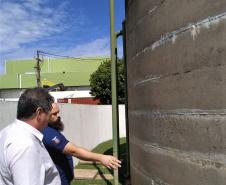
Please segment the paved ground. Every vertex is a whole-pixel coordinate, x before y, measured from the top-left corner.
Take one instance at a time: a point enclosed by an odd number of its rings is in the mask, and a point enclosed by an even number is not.
[[[104,173],[100,170],[96,169],[75,169],[74,172],[75,176],[75,180],[92,180],[90,179],[97,180],[113,180],[113,175],[109,173]],[[80,161],[80,164],[86,165],[90,165],[94,164],[92,162]]]
[[[98,174],[98,170],[86,169],[76,169],[75,171],[74,169],[75,179],[81,180],[85,179],[83,180],[88,179],[95,179],[95,178]]]

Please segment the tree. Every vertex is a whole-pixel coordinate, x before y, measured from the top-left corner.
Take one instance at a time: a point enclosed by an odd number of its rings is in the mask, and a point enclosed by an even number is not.
[[[111,104],[112,100],[111,91],[111,61],[109,60],[107,60],[101,63],[101,64],[95,72],[91,75],[90,80],[91,92],[89,93],[95,97],[95,99],[100,99],[101,104]],[[118,60],[117,64],[118,72],[118,101],[120,104],[124,104],[125,102],[125,90],[124,83],[125,85],[124,72],[124,64],[122,60]]]

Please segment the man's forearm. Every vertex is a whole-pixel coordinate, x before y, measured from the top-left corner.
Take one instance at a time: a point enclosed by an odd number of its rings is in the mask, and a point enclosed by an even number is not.
[[[99,154],[91,152],[81,147],[76,146],[71,143],[69,143],[65,146],[64,153],[69,154],[82,160],[91,161],[100,162],[101,160],[101,158],[102,154]]]
[[[118,169],[116,168],[121,167],[121,161],[120,161],[116,158],[114,156],[99,154],[93,152],[87,151],[87,150],[80,147],[78,147],[69,142],[65,147],[63,152],[66,154],[69,154],[73,156],[83,160],[90,161],[100,162],[105,166],[110,169]]]

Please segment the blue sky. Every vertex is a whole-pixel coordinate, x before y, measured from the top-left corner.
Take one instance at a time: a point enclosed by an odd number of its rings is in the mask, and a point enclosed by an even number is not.
[[[0,0],[0,72],[4,72],[4,62],[13,59],[19,59],[34,58],[37,49],[57,54],[79,57],[84,56],[92,56],[109,55],[110,51],[109,36],[109,0],[27,0]],[[116,21],[115,25],[117,30],[121,30],[121,23],[124,18],[124,0],[115,0],[115,17]],[[122,48],[121,43],[119,43],[119,48]]]

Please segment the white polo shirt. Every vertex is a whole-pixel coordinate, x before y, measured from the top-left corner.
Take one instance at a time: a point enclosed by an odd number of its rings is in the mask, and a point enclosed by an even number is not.
[[[3,129],[0,133],[0,185],[61,185],[60,177],[56,168],[42,142],[43,137],[42,133],[33,127],[26,123],[19,120],[17,120],[7,127]]]

